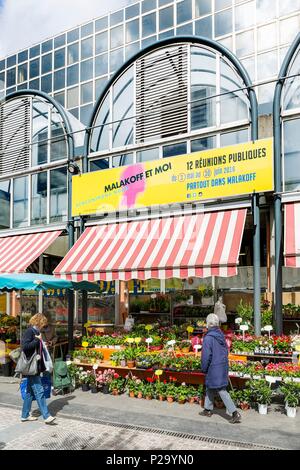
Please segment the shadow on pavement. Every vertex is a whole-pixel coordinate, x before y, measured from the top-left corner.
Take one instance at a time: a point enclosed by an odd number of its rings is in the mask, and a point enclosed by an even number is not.
[[[65,408],[64,407],[69,405],[69,401],[70,401],[76,398],[74,395],[69,395],[54,400],[49,403],[48,406],[49,411],[52,416],[56,416],[57,412],[58,413]],[[39,409],[33,411],[32,415],[36,417],[40,416],[41,414],[39,410]]]

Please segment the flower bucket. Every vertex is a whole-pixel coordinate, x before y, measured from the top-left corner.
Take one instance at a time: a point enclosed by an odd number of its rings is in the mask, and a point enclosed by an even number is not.
[[[294,418],[296,417],[296,413],[297,411],[296,407],[290,407],[288,406],[286,407],[287,415],[290,418]]]
[[[108,384],[104,384],[102,387],[101,391],[103,394],[107,394],[111,393],[109,391],[109,386]]]
[[[85,384],[85,383],[80,387],[82,387],[82,391],[85,392],[89,391],[90,387],[89,388],[89,384]]]
[[[91,393],[98,393],[98,391],[99,391],[97,386],[92,386],[91,389]]]
[[[267,415],[268,411],[268,405],[264,404],[258,404],[258,410],[259,414],[263,415]]]

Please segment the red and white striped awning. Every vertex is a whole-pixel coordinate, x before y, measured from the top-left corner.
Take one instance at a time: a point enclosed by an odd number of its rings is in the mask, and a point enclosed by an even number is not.
[[[2,238],[0,238],[0,273],[21,273],[25,272],[29,265],[37,259],[57,238],[61,233],[61,231],[53,231],[51,232],[46,232],[13,236]]]
[[[242,209],[222,212],[218,212],[176,217],[88,227],[53,273],[57,276],[76,281],[86,280],[93,281],[102,280],[159,279],[197,277],[209,277],[213,275],[227,277],[236,275],[239,254],[247,210]]]
[[[300,268],[300,203],[297,202],[285,204],[285,230],[284,247],[285,266],[289,267]]]

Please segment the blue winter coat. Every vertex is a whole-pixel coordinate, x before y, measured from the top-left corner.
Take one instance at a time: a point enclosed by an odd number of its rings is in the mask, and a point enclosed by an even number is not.
[[[208,330],[208,332],[205,336],[203,342],[201,358],[202,372],[206,374],[206,387],[212,389],[220,389],[228,386],[228,373],[229,369],[228,362],[228,350],[224,335],[219,328],[215,327]]]

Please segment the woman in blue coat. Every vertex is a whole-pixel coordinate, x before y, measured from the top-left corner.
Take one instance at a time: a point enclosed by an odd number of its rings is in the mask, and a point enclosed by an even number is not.
[[[219,320],[218,316],[214,314],[210,314],[206,319],[208,331],[204,338],[203,342],[201,358],[202,372],[206,374],[206,394],[203,415],[211,418],[214,405],[214,396],[217,391],[226,407],[228,413],[232,415],[230,422],[233,423],[237,423],[241,421],[241,416],[238,412],[227,390],[228,382],[228,373],[229,369],[228,358],[228,350],[223,332],[219,329]]]

